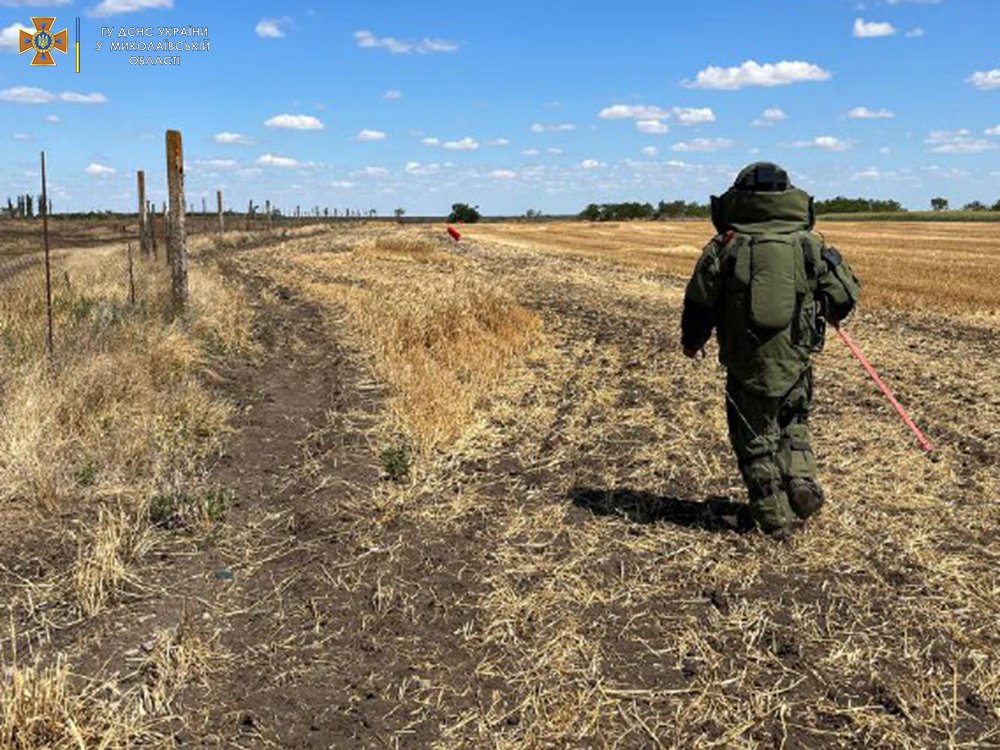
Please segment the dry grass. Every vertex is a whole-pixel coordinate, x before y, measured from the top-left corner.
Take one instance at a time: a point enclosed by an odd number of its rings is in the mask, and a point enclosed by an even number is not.
[[[209,388],[219,358],[251,352],[251,315],[237,286],[220,278],[209,265],[196,262],[191,270],[191,313],[185,321],[172,323],[165,317],[167,280],[164,267],[135,259],[136,303],[130,303],[126,254],[120,245],[57,252],[53,274],[55,354],[50,360],[44,352],[44,288],[37,272],[6,278],[0,301],[0,524],[3,528],[2,615],[19,625],[6,649],[18,641],[39,643],[29,664],[11,663],[0,682],[0,748],[126,747],[138,736],[147,736],[152,715],[163,716],[175,691],[191,670],[190,641],[152,651],[156,680],[112,677],[96,682],[71,675],[65,651],[51,652],[45,645],[51,634],[92,618],[121,601],[124,594],[144,594],[140,565],[156,540],[149,509],[155,498],[197,494],[201,461],[218,448],[228,429],[231,407]],[[26,578],[22,557],[31,556],[47,573]]]
[[[539,318],[516,303],[506,291],[424,237],[391,236],[360,240],[347,252],[321,253],[331,234],[286,244],[278,255],[279,271],[272,268],[273,249],[250,258],[252,262],[281,284],[300,290],[311,301],[347,310],[359,346],[372,354],[376,372],[391,388],[393,409],[401,428],[411,437],[415,447],[425,453],[457,441],[499,380],[510,373],[539,337]]]

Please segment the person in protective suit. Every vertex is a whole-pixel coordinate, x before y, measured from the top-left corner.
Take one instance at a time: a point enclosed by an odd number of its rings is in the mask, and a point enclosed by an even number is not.
[[[732,188],[712,201],[712,220],[719,234],[707,245],[686,288],[682,319],[682,345],[686,356],[696,358],[716,329],[720,361],[727,371],[726,397],[729,435],[750,500],[750,515],[764,532],[784,538],[824,504],[807,422],[814,388],[810,356],[823,348],[826,321],[836,326],[854,310],[861,285],[839,252],[814,232],[813,198],[790,183],[787,172],[775,164],[755,163],[740,172]]]

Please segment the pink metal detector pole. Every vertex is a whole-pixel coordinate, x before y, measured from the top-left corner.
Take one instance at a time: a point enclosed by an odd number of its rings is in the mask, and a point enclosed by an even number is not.
[[[885,384],[848,333],[840,327],[836,327],[837,333],[860,363],[900,416],[906,425],[916,437],[922,449],[929,454],[935,450],[932,445]]]

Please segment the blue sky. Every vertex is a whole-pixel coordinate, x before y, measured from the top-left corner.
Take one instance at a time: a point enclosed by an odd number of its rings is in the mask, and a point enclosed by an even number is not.
[[[679,199],[703,201],[724,189],[742,164],[764,158],[787,166],[799,184],[822,198],[840,194],[895,198],[920,209],[938,194],[960,203],[1000,200],[1000,5],[994,0],[719,0],[712,3],[668,2],[438,2],[370,0],[364,3],[178,0],[0,0],[0,196],[37,190],[37,154],[46,149],[56,210],[125,209],[133,205],[135,169],[145,168],[153,200],[164,200],[164,130],[178,127],[184,135],[189,200],[197,205],[220,186],[233,207],[267,199],[284,208],[318,206],[441,215],[456,200],[478,204],[488,214],[576,212],[591,201]],[[209,27],[210,52],[185,52],[177,67],[129,65],[129,52],[110,52],[100,27]],[[75,74],[71,54],[52,68],[32,68],[17,50],[17,27],[40,15],[56,15],[56,31],[82,17],[82,72]]]

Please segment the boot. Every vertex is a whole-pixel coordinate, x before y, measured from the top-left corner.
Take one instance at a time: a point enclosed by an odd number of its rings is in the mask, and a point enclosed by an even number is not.
[[[793,477],[786,480],[786,489],[789,505],[799,519],[804,520],[818,512],[825,502],[825,498],[822,488],[814,479]]]

